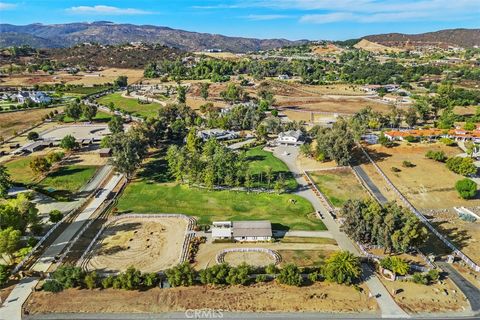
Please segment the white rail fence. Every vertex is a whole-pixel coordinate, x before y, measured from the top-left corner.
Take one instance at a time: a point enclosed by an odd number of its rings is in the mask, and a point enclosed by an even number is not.
[[[165,213],[161,214],[135,214],[126,214],[115,216],[111,218],[101,227],[83,253],[76,265],[85,269],[89,258],[89,254],[93,252],[93,248],[95,244],[98,240],[101,235],[108,226],[114,222],[119,220],[131,218],[138,219],[148,219],[171,218],[178,218],[187,220],[187,226],[185,232],[185,236],[179,261],[179,263],[183,263],[187,259],[190,242],[194,236],[193,229],[196,224],[195,218],[182,214],[169,214]]]
[[[430,223],[427,218],[414,207],[403,195],[394,185],[381,169],[364,149],[360,144],[359,147],[367,158],[373,165],[377,171],[382,177],[386,181],[387,185],[391,188],[402,201],[411,212],[416,215],[421,222],[433,233],[448,247],[453,251],[453,253],[463,260],[464,263],[476,272],[480,272],[480,266],[478,265],[462,252],[449,240],[443,235],[432,225]]]
[[[265,253],[269,255],[274,259],[274,263],[275,265],[279,264],[282,260],[282,259],[279,253],[273,250],[264,248],[227,248],[229,249],[224,249],[219,252],[216,257],[216,260],[217,264],[221,264],[225,262],[224,258],[226,254],[230,253],[239,252],[256,252]]]

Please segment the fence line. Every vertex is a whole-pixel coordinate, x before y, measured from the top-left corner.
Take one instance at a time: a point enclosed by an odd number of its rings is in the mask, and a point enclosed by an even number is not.
[[[377,171],[382,177],[386,182],[388,186],[392,188],[392,189],[402,201],[411,212],[416,215],[418,219],[448,247],[452,250],[454,254],[461,258],[466,264],[476,272],[480,272],[480,266],[478,265],[462,252],[433,226],[424,215],[417,210],[403,195],[393,184],[387,176],[383,172],[380,168],[360,144],[357,144],[367,158],[373,165]]]
[[[216,260],[217,264],[225,263],[224,262],[224,258],[227,253],[236,252],[260,252],[268,254],[273,257],[275,261],[274,264],[279,264],[282,260],[281,256],[275,251],[270,249],[264,248],[227,248],[229,249],[224,249],[219,252],[216,256]]]

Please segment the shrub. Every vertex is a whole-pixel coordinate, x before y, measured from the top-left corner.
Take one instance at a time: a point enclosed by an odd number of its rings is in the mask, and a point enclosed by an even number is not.
[[[225,280],[228,284],[232,285],[236,285],[240,284],[244,285],[248,283],[249,279],[249,275],[251,270],[249,266],[245,264],[241,264],[240,266],[234,268],[230,268],[228,275]]]
[[[467,158],[457,157],[453,157],[449,159],[448,159],[446,163],[447,168],[452,171],[458,174],[465,176],[472,175],[477,173],[477,168],[474,163],[472,158]]]
[[[426,285],[428,284],[428,279],[426,275],[422,273],[418,272],[413,274],[412,280],[414,283]]]
[[[265,271],[267,274],[274,275],[277,273],[278,273],[278,269],[275,264],[272,263],[272,264],[267,265],[265,269]]]
[[[153,287],[157,286],[160,282],[160,278],[158,274],[156,273],[148,273],[144,275],[143,276],[143,284],[147,287]]]
[[[457,144],[453,139],[447,138],[441,138],[439,141],[443,143],[447,146],[455,146]]]
[[[308,278],[311,282],[315,282],[320,280],[321,276],[318,272],[314,271],[316,272],[313,272],[309,274],[308,273]]]
[[[427,275],[429,278],[430,282],[437,282],[439,280],[440,276],[440,272],[436,269],[433,269],[428,271]]]
[[[401,169],[400,169],[396,167],[391,167],[391,171],[396,173],[401,172]]]
[[[64,286],[59,282],[55,280],[47,280],[43,285],[43,290],[46,291],[55,293],[60,292],[64,289]]]
[[[98,283],[98,276],[96,272],[94,271],[92,272],[87,274],[84,279],[85,286],[89,289],[93,289],[97,287]]]
[[[63,213],[58,210],[54,209],[56,210],[52,210],[49,214],[49,219],[52,223],[56,223],[62,220],[63,218]]]
[[[226,282],[226,278],[230,270],[230,268],[228,264],[222,263],[224,264],[218,264],[213,266],[209,268],[204,269],[200,271],[200,280],[202,284],[212,284],[216,285],[221,284],[225,284]]]
[[[260,274],[256,276],[255,281],[258,283],[266,282],[267,280],[267,276],[264,274]]]
[[[301,286],[303,283],[303,278],[297,266],[293,264],[286,264],[279,272],[279,276],[278,274],[277,281],[280,283],[292,286]]]
[[[428,158],[439,162],[444,162],[448,159],[447,158],[446,154],[442,151],[436,151],[430,150],[424,155]]]
[[[417,137],[411,136],[407,136],[403,139],[410,143],[414,143],[419,141]]]
[[[33,131],[32,131],[28,133],[27,138],[29,140],[37,140],[39,138],[39,134],[37,132]]]
[[[0,285],[2,285],[6,283],[9,277],[10,273],[7,265],[0,264]]]
[[[62,152],[53,152],[46,155],[46,157],[47,161],[51,164],[53,164],[63,159],[63,158],[65,154]]]
[[[65,289],[72,288],[78,286],[83,278],[84,274],[80,267],[75,267],[70,265],[65,265],[60,267],[52,273],[52,278],[60,283]]]
[[[410,168],[415,167],[415,164],[411,163],[413,162],[407,161],[406,160],[402,162],[402,166],[406,168]]]
[[[78,147],[78,144],[75,139],[72,135],[66,135],[61,141],[59,146],[68,151],[72,150]]]
[[[169,284],[174,287],[179,286],[190,286],[194,284],[195,272],[189,263],[187,262],[184,263],[172,268],[165,271]]]
[[[104,289],[110,288],[114,285],[113,284],[115,277],[111,276],[109,276],[105,278],[101,281],[101,284]]]
[[[477,192],[477,183],[469,179],[464,179],[457,181],[455,185],[455,188],[462,199],[470,199],[474,198]]]
[[[398,257],[387,257],[381,260],[380,259],[380,264],[382,267],[391,271],[395,274],[398,275],[406,275],[409,270],[409,266],[407,262],[406,262],[402,259]]]

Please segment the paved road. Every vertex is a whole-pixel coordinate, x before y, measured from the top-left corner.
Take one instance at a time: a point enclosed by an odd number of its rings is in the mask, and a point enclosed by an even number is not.
[[[439,267],[449,274],[450,279],[457,285],[467,298],[469,301],[471,308],[473,312],[480,312],[480,290],[468,281],[449,264],[444,262],[436,262]]]
[[[324,219],[322,220],[338,244],[341,249],[349,251],[359,256],[360,253],[351,240],[347,237],[345,233],[341,232],[338,225],[328,213],[328,211],[322,204],[312,190],[308,186],[302,175],[302,171],[298,166],[296,162],[298,155],[298,148],[286,146],[277,146],[274,151],[274,155],[286,163],[290,170],[294,175],[299,185],[296,194],[305,198],[311,202],[315,210],[319,210],[323,213]],[[405,318],[410,316],[398,306],[387,290],[373,272],[363,265],[364,273],[366,276],[365,281],[371,293],[377,296],[377,302],[381,311],[382,317],[388,317]]]
[[[80,229],[105,200],[122,178],[122,176],[117,174],[112,177],[101,191],[87,206],[78,216],[58,237],[36,262],[33,266],[31,270],[46,272],[54,262],[55,256],[59,255],[66,247]],[[0,309],[0,320],[21,320],[21,307],[28,297],[32,289],[39,281],[34,278],[25,278],[14,289]]]
[[[353,166],[353,169],[360,177],[363,180],[379,203],[383,205],[384,204],[388,202],[388,201],[378,188],[369,177],[367,173],[365,172],[361,166]]]

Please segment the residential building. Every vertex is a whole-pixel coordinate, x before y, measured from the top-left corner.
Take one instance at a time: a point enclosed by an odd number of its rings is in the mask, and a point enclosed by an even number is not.
[[[24,103],[30,101],[37,103],[50,103],[52,99],[46,94],[44,92],[38,91],[31,92],[27,91],[21,91],[13,97],[20,103]]]
[[[272,231],[271,222],[266,220],[264,221],[225,221],[213,222],[211,230],[212,232],[212,239],[216,240],[221,239],[225,240],[228,239],[241,242],[270,241],[273,235]]]
[[[277,142],[278,144],[291,145],[298,145],[303,144],[303,133],[299,130],[292,130],[284,132],[283,132],[278,135]]]

